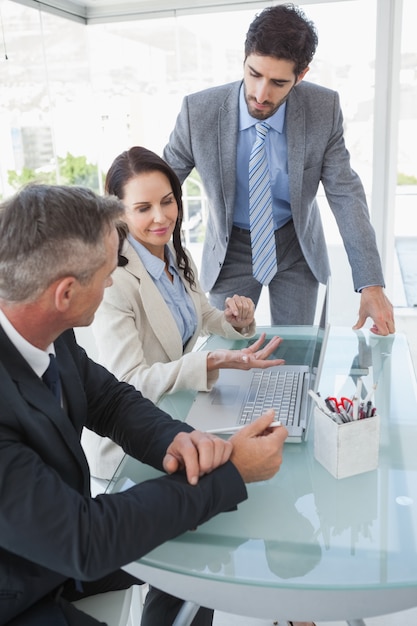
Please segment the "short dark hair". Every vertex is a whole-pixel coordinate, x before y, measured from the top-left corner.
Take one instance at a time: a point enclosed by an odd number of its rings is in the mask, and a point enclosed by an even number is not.
[[[318,42],[316,27],[312,21],[308,20],[303,11],[293,4],[288,3],[266,8],[257,15],[249,27],[245,43],[245,59],[251,54],[267,56],[293,61],[295,65],[295,75],[297,76],[308,67],[314,56]]]
[[[67,275],[75,276],[81,283],[88,283],[94,273],[106,262],[106,254],[104,238],[111,230],[123,212],[122,203],[115,198],[102,198],[87,188],[55,185],[29,184],[0,206],[0,299],[12,302],[23,302],[33,300],[45,289],[56,280]]]
[[[106,193],[116,195],[120,200],[124,200],[125,190],[125,185],[133,178],[138,175],[155,171],[159,171],[166,176],[171,186],[178,208],[178,216],[173,233],[173,243],[176,254],[178,266],[184,270],[184,276],[192,287],[195,286],[195,278],[194,273],[190,265],[188,257],[182,245],[181,236],[181,229],[183,216],[182,190],[180,181],[172,168],[163,159],[153,152],[141,146],[134,146],[118,155],[114,160],[107,173],[105,183],[105,189]]]

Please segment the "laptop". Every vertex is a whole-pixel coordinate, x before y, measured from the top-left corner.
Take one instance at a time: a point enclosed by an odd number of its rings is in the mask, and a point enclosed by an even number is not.
[[[185,421],[197,429],[221,434],[231,433],[260,416],[269,408],[275,408],[275,419],[285,425],[289,433],[286,442],[299,443],[306,439],[309,423],[313,410],[312,402],[308,393],[309,389],[317,390],[322,369],[329,330],[328,317],[328,286],[320,285],[315,323],[312,327],[292,327],[298,331],[293,338],[284,341],[270,358],[284,358],[287,364],[264,369],[253,369],[248,371],[231,369],[219,369],[219,378],[210,392],[198,392]]]

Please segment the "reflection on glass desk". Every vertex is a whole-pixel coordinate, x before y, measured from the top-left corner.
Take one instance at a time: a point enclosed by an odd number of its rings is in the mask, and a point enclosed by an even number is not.
[[[323,371],[318,388],[322,395],[353,396],[358,375],[362,376],[364,393],[377,383],[374,400],[382,420],[378,470],[340,480],[334,479],[313,457],[313,426],[305,443],[285,445],[283,466],[272,480],[248,485],[248,499],[235,511],[218,516],[198,528],[162,545],[126,569],[154,585],[180,597],[227,612],[268,619],[325,620],[351,620],[398,611],[417,605],[417,395],[415,378],[405,337],[400,334],[380,339],[367,331],[331,328]],[[126,456],[113,479],[109,491],[119,491],[127,486],[160,475],[155,471]],[[185,419],[194,394],[183,392],[166,398],[160,405],[175,417]],[[306,340],[306,327],[267,328],[268,335],[280,334],[288,345]],[[243,347],[244,342],[230,342],[216,337],[208,340],[202,348],[209,349],[221,346]]]

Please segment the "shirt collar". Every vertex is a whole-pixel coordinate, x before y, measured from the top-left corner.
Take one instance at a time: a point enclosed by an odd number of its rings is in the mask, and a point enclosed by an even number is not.
[[[260,121],[249,114],[244,94],[244,83],[242,82],[239,95],[239,131],[246,130]],[[282,134],[285,120],[286,102],[284,102],[273,115],[265,120],[273,129]]]
[[[0,308],[0,322],[6,335],[25,360],[26,360],[38,376],[41,377],[44,373],[49,365],[49,354],[51,353],[55,355],[55,349],[53,343],[44,351],[36,347],[25,339],[14,327]]]
[[[148,273],[156,280],[160,279],[165,269],[165,262],[154,255],[144,246],[140,243],[129,233],[126,237],[138,255]],[[171,256],[169,248],[165,245],[165,253],[168,260],[171,261]]]

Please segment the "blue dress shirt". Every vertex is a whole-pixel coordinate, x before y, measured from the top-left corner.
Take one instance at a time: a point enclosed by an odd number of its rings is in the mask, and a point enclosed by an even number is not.
[[[285,122],[286,102],[266,121],[271,127],[266,137],[265,143],[271,180],[271,188],[273,204],[273,210],[274,228],[277,229],[281,227],[291,219],[291,210],[289,194],[288,173],[287,144]],[[239,99],[239,128],[237,146],[237,159],[236,194],[234,212],[234,224],[240,228],[249,229],[249,161],[251,150],[256,138],[255,124],[260,122],[249,114],[244,96],[244,88],[242,83]]]
[[[168,269],[173,278],[172,284],[165,272],[165,262],[154,255],[129,234],[127,238],[129,242],[135,250],[153,281],[160,292],[170,311],[178,327],[184,347],[195,331],[197,326],[197,316],[195,308],[191,298],[186,289],[179,275],[174,256],[170,248],[165,245],[165,256],[168,262]]]

